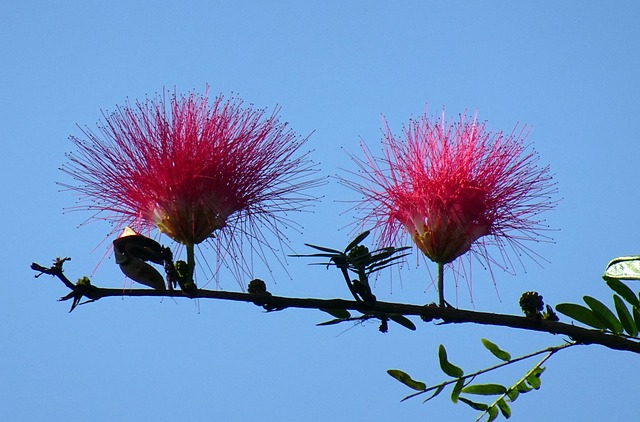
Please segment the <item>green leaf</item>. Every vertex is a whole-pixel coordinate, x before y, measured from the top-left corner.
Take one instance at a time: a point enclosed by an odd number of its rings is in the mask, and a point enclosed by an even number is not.
[[[507,395],[510,401],[513,402],[517,399],[520,393],[519,392],[516,386],[512,387],[507,391]]]
[[[438,354],[440,366],[443,372],[448,375],[452,377],[457,378],[464,376],[464,371],[459,367],[449,362],[447,358],[447,353],[445,348],[441,343],[438,350]]]
[[[504,360],[502,361],[507,361],[511,360],[511,356],[508,352],[501,350],[498,346],[487,339],[482,339],[482,344],[495,356],[499,359]]]
[[[476,384],[474,385],[470,385],[462,389],[462,392],[467,394],[484,395],[497,395],[506,394],[507,390],[504,386],[497,384]]]
[[[557,311],[567,316],[588,326],[593,327],[599,329],[605,329],[606,325],[588,308],[581,305],[569,303],[563,303],[556,305],[556,311]]]
[[[511,416],[511,410],[504,398],[500,398],[502,399],[498,400],[497,405],[501,412],[503,416],[508,420]]]
[[[592,297],[588,296],[584,296],[583,299],[587,305],[591,308],[594,313],[606,326],[609,329],[616,334],[620,334],[622,331],[622,324],[608,307],[598,300]]]
[[[340,256],[344,254],[340,251],[325,247],[315,245],[311,244],[305,243],[306,246],[325,252],[331,253],[333,255],[338,255]]]
[[[617,279],[604,276],[603,278],[605,279],[608,286],[617,293],[629,303],[634,306],[640,306],[640,301],[637,296],[633,291],[633,290],[619,280]]]
[[[346,319],[351,317],[351,314],[345,309],[334,309],[320,308],[320,310],[329,314],[335,317],[336,318],[342,319]]]
[[[541,386],[541,380],[537,376],[533,375],[526,378],[527,383],[534,389],[538,390]]]
[[[631,314],[620,296],[614,294],[614,302],[617,313],[620,320],[625,331],[632,337],[636,337],[638,333],[638,329]]]
[[[408,374],[400,370],[395,369],[387,370],[387,373],[394,378],[409,387],[413,389],[418,391],[422,391],[426,390],[426,384],[423,382],[413,380]]]
[[[541,386],[541,381],[540,376],[542,372],[543,371],[537,371],[537,370],[525,377],[526,382],[534,389],[538,390]]]
[[[427,398],[422,402],[425,403],[430,400],[437,396],[444,390],[445,386],[446,385],[443,384],[439,385],[432,395]]]
[[[338,255],[334,254],[326,253],[315,253],[313,254],[298,254],[290,255],[288,256],[295,257],[308,257],[312,258],[319,257],[332,258]]]
[[[640,256],[628,256],[626,257],[619,257],[609,262],[605,271],[604,277],[617,279],[634,280],[640,280]]]
[[[370,234],[370,230],[367,230],[358,235],[355,239],[351,241],[345,249],[344,253],[348,252],[355,247]]]
[[[346,321],[346,320],[342,318],[339,318],[335,319],[323,322],[316,324],[316,326],[326,326],[333,325]]]
[[[458,401],[458,399],[462,389],[464,386],[464,379],[460,378],[455,384],[451,393],[451,400],[455,405]]]
[[[498,416],[498,410],[496,406],[492,406],[487,408],[487,413],[489,417],[488,416],[487,422],[491,422],[495,420]]]
[[[483,411],[487,411],[489,407],[489,406],[483,403],[477,403],[463,397],[460,397],[459,400],[464,403],[476,410]]]
[[[371,263],[381,261],[388,259],[393,256],[396,250],[392,247],[388,247],[380,250],[374,251],[371,255],[370,259]]]
[[[410,255],[409,253],[405,254],[397,255],[388,259],[368,264],[367,269],[367,273],[370,274],[392,266],[397,264],[400,260],[406,256]]]
[[[388,317],[395,322],[415,332],[416,328],[416,327],[414,323],[403,315],[397,314],[389,314]]]
[[[640,327],[640,307],[633,306],[632,311],[636,325],[636,327]]]
[[[520,394],[524,394],[534,389],[533,388],[527,385],[524,381],[524,380],[520,382],[515,386],[517,390]]]

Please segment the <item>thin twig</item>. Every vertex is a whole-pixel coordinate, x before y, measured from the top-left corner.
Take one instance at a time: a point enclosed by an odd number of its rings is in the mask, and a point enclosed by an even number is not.
[[[527,357],[532,357],[542,353],[547,353],[547,355],[542,359],[532,368],[520,379],[514,384],[516,386],[523,382],[557,352],[563,349],[576,345],[576,343],[569,343],[559,346],[551,347],[531,354]],[[497,405],[499,401],[504,399],[509,394],[506,392],[499,396],[476,420],[476,422],[480,421],[484,416],[488,413],[489,409]],[[514,362],[517,360],[513,360],[506,363]]]
[[[401,402],[423,394],[441,387],[445,387],[460,380],[464,380],[475,377],[518,362],[546,353],[550,353],[549,356],[558,351],[573,346],[580,344],[573,342],[571,343],[567,343],[557,346],[553,346],[512,359],[508,361],[505,361],[490,367],[447,381],[418,392],[414,393],[403,398]]]

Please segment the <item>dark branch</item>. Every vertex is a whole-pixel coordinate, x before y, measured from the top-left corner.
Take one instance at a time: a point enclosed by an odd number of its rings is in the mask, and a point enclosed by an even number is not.
[[[365,315],[392,315],[419,316],[425,321],[440,320],[446,323],[470,323],[499,326],[564,335],[579,343],[586,344],[597,344],[613,349],[640,353],[640,342],[633,339],[596,330],[583,328],[568,324],[539,318],[472,311],[433,305],[418,305],[377,301],[373,304],[359,301],[336,299],[298,298],[274,296],[267,292],[247,293],[198,289],[189,293],[173,290],[163,291],[148,289],[124,289],[100,288],[87,283],[74,284],[63,274],[62,265],[67,258],[56,260],[53,266],[48,268],[35,263],[31,264],[32,269],[40,273],[36,277],[44,273],[57,277],[72,291],[60,300],[74,299],[72,310],[84,296],[91,302],[106,297],[178,297],[215,299],[254,303],[269,311],[281,310],[286,308],[351,310],[360,312]]]

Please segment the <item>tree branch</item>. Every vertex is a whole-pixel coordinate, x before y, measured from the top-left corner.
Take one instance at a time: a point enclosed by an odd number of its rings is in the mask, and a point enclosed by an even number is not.
[[[107,297],[175,297],[214,299],[254,303],[269,311],[282,310],[286,308],[344,310],[358,311],[365,315],[391,315],[418,316],[427,322],[434,320],[441,320],[445,323],[469,323],[498,326],[557,334],[570,337],[573,341],[584,344],[598,344],[612,349],[640,353],[640,341],[620,335],[616,335],[593,329],[588,329],[565,323],[531,317],[473,311],[434,305],[419,305],[377,301],[373,304],[359,301],[336,299],[301,298],[274,296],[265,290],[252,293],[248,293],[199,289],[188,293],[176,290],[163,291],[148,289],[118,289],[97,287],[87,282],[74,284],[63,274],[62,265],[68,258],[56,260],[52,267],[45,267],[33,262],[31,268],[39,273],[36,277],[45,274],[54,275],[73,291],[59,300],[73,299],[72,310],[79,304],[83,296],[90,302]]]

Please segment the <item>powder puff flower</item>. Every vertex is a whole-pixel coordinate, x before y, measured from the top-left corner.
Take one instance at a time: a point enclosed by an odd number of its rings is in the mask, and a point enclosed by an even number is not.
[[[234,265],[252,260],[242,255],[242,245],[248,244],[264,258],[261,251],[270,248],[261,230],[265,229],[276,237],[276,243],[284,239],[281,229],[285,223],[290,223],[287,213],[303,208],[312,198],[302,191],[318,183],[308,177],[315,172],[307,153],[299,153],[306,140],[298,136],[278,120],[279,107],[269,115],[263,110],[246,107],[236,98],[226,99],[220,96],[211,101],[207,95],[165,95],[118,107],[114,113],[103,113],[104,122],[99,123],[97,132],[85,128],[83,138],[70,137],[78,150],[68,155],[68,163],[61,169],[73,177],[74,183],[63,185],[82,194],[77,208],[94,212],[93,218],[107,220],[114,224],[114,233],[128,226],[140,232],[156,229],[185,246],[189,260],[193,266],[193,247],[206,241],[213,242],[218,252]]]
[[[401,138],[394,136],[386,125],[382,157],[377,157],[363,144],[364,159],[354,158],[360,169],[360,181],[342,181],[363,195],[359,208],[366,212],[360,225],[378,229],[378,239],[381,244],[395,244],[408,234],[418,249],[427,257],[438,264],[440,304],[444,303],[442,288],[442,268],[470,250],[488,264],[497,262],[489,256],[486,246],[493,245],[498,247],[502,259],[508,260],[505,249],[507,245],[529,254],[529,249],[521,242],[541,240],[540,230],[546,228],[537,218],[538,214],[555,206],[552,196],[555,190],[548,167],[539,167],[537,154],[524,143],[526,136],[524,131],[507,134],[488,131],[484,124],[463,114],[457,123],[447,122],[443,114],[440,120],[432,121],[426,116],[409,122]]]

